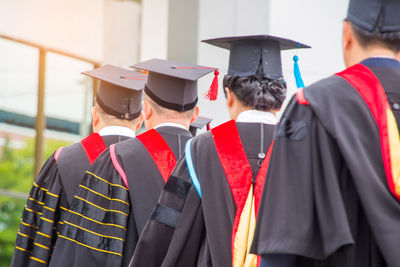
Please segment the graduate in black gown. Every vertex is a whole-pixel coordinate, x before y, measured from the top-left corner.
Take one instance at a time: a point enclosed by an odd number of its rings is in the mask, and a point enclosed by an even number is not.
[[[399,141],[400,109],[400,62],[394,58],[400,49],[400,1],[362,0],[351,0],[347,17],[343,25],[343,54],[347,69],[299,91],[291,100],[278,127],[257,223],[252,252],[263,256],[261,266],[338,266],[342,267],[359,266],[367,267],[371,266],[400,266],[400,145]]]
[[[142,93],[146,79],[146,75],[108,65],[82,73],[100,80],[99,92],[92,110],[93,128],[94,133],[79,142],[67,147],[60,148],[46,161],[34,183],[29,195],[22,217],[20,227],[17,235],[15,252],[11,266],[45,266],[50,262],[57,235],[63,224],[63,215],[70,206],[74,195],[82,178],[89,167],[103,150],[110,145],[117,142],[135,137],[135,132],[141,125],[141,107]],[[141,78],[127,80],[122,77],[140,74]]]
[[[145,86],[145,92],[143,104],[144,121],[147,131],[136,138],[113,145],[107,150],[103,152],[87,172],[76,194],[65,221],[64,227],[60,233],[53,256],[55,260],[51,262],[50,266],[86,266],[127,266],[133,254],[139,236],[156,203],[162,189],[177,161],[183,153],[185,144],[192,136],[189,130],[190,123],[194,121],[198,115],[197,79],[216,69],[202,66],[157,59],[153,59],[133,65],[134,68],[149,71],[148,79]]]
[[[227,102],[227,106],[231,120],[189,141],[185,149],[185,157],[181,158],[164,188],[156,207],[142,234],[130,266],[186,266],[257,266],[259,259],[254,255],[248,254],[253,235],[258,207],[268,165],[276,123],[275,112],[280,109],[286,95],[286,84],[283,80],[281,66],[281,50],[307,46],[292,41],[272,36],[262,35],[220,38],[208,40],[204,42],[230,50],[230,56],[228,74],[224,77],[223,86]]]

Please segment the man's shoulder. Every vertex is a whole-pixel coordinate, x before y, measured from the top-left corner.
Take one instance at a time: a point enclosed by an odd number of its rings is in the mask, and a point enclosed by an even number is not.
[[[138,153],[136,152],[144,149],[144,146],[140,140],[136,138],[132,138],[130,139],[119,142],[115,144],[115,151],[118,155],[123,157],[126,156],[130,156],[135,155]]]
[[[207,131],[198,135],[192,139],[191,149],[193,152],[194,150],[196,154],[200,153],[202,151],[209,151],[210,147],[210,146],[214,146],[213,136],[211,131]],[[219,127],[221,126],[216,126]]]
[[[67,153],[65,152],[72,153],[76,153],[76,152],[81,150],[82,149],[82,145],[80,141],[75,143],[74,143],[68,146],[63,147],[61,148],[63,153]]]
[[[55,151],[54,157],[57,157],[57,163],[59,164],[66,161],[76,160],[80,160],[83,155],[84,157],[84,150],[80,142],[78,142],[68,146],[62,147],[61,147]],[[58,157],[57,155],[58,152]]]
[[[304,92],[307,99],[308,99],[307,96],[315,95],[318,96],[331,96],[336,95],[346,87],[350,86],[344,79],[336,75],[333,75],[326,78],[320,80],[304,88]]]
[[[344,79],[337,75],[334,75],[318,81],[309,86],[304,89],[304,95],[307,100],[313,107],[322,106],[335,103],[340,106],[356,101],[358,104],[359,100],[359,97],[356,90]]]

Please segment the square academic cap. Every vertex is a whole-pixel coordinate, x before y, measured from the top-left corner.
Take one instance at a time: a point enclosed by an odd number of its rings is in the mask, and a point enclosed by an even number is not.
[[[273,79],[282,78],[281,55],[280,51],[284,50],[300,48],[310,48],[310,46],[287,39],[268,35],[251,35],[249,36],[242,36],[226,37],[203,40],[202,42],[226,49],[231,51],[230,52],[228,75],[248,76],[255,75],[261,63],[262,64],[261,73],[257,73],[265,78]]]
[[[149,71],[148,78],[145,87],[145,93],[154,101],[161,106],[170,109],[182,112],[192,109],[196,106],[198,100],[197,85],[197,80],[202,77],[211,72],[216,71],[216,68],[190,64],[159,59],[152,59],[130,66],[133,68]]]
[[[357,26],[363,29],[371,32],[375,30],[375,29],[383,33],[400,32],[400,0],[350,0],[348,10],[347,19]]]
[[[83,72],[82,74],[89,76],[96,79],[100,80],[99,90],[97,95],[96,100],[100,107],[107,113],[122,119],[132,120],[136,118],[140,115],[143,89],[147,78],[146,74],[135,72],[110,65],[105,65],[96,69]]]
[[[190,123],[189,131],[193,134],[191,135],[196,136],[196,133],[198,129],[202,129],[205,126],[207,126],[207,130],[209,130],[209,124],[212,120],[212,119],[205,117],[199,116],[191,125]]]

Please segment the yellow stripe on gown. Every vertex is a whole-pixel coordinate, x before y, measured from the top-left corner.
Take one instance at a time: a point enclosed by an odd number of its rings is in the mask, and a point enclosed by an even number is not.
[[[246,201],[245,205],[241,214],[239,225],[235,236],[233,254],[233,267],[257,267],[257,256],[253,254],[249,254],[250,249],[253,239],[255,228],[256,221],[255,212],[255,207],[253,189],[253,185],[251,185]]]
[[[395,192],[399,195],[400,195],[400,142],[399,131],[396,122],[395,118],[390,108],[388,108],[387,111],[387,118],[388,132],[389,144],[391,164],[391,169]]]

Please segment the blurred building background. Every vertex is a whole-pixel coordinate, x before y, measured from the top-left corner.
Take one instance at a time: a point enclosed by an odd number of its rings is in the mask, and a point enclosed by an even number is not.
[[[18,223],[14,219],[20,216],[25,197],[29,190],[33,179],[33,162],[35,135],[34,124],[37,111],[37,95],[39,79],[39,49],[8,39],[12,38],[22,40],[48,48],[78,56],[100,64],[112,64],[126,68],[140,61],[155,58],[162,58],[211,66],[220,68],[220,86],[228,64],[228,51],[200,43],[202,39],[233,35],[270,34],[288,38],[311,45],[313,49],[283,52],[283,69],[291,94],[295,91],[292,57],[297,53],[305,84],[309,84],[344,68],[341,53],[341,23],[345,16],[348,0],[153,0],[0,0],[0,266],[8,266]],[[45,61],[44,108],[48,128],[44,132],[45,140],[42,158],[48,157],[58,146],[77,141],[88,133],[90,128],[90,111],[92,100],[92,81],[79,73],[92,68],[93,64],[48,51]],[[228,119],[221,87],[219,100],[207,103],[202,97],[211,83],[213,74],[199,81],[200,109],[201,115],[213,118],[212,127]]]

